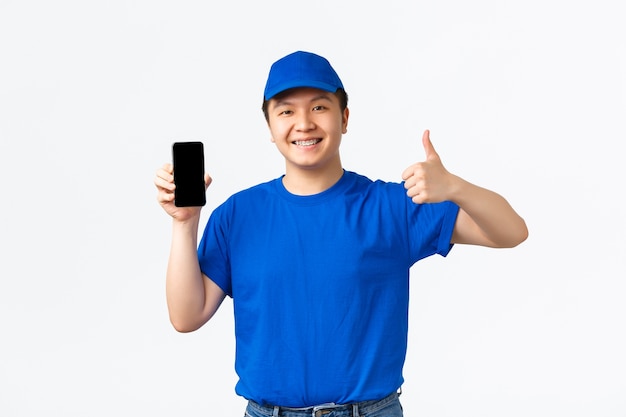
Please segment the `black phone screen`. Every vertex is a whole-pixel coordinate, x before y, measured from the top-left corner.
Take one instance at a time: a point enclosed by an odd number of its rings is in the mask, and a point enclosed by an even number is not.
[[[206,190],[204,180],[204,154],[202,142],[177,142],[172,145],[173,159],[173,168],[174,182],[176,186],[174,195],[175,197],[174,202],[177,207],[204,206],[206,203]]]

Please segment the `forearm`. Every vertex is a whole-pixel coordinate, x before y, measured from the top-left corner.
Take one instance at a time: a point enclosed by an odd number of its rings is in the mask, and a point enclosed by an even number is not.
[[[204,279],[200,270],[197,253],[198,217],[184,222],[173,220],[172,239],[166,277],[166,296],[170,319],[175,328],[180,331],[192,331],[201,326],[205,301]]]
[[[476,244],[493,247],[513,247],[524,241],[529,234],[525,222],[515,211],[505,198],[497,193],[470,183],[456,176],[452,199],[461,209],[453,237],[453,243],[459,243]]]

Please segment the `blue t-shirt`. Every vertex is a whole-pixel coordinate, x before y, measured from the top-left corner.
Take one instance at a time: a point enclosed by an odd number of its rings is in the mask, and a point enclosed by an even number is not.
[[[347,403],[382,398],[400,387],[403,381],[402,371],[407,347],[409,282],[409,268],[418,260],[437,253],[446,257],[452,246],[450,242],[458,210],[454,203],[415,204],[407,196],[403,184],[374,181],[347,170],[336,184],[324,192],[308,196],[293,195],[285,189],[280,178],[234,194],[211,214],[198,249],[201,271],[233,298],[236,344],[235,368],[239,378],[236,388],[237,394],[262,404],[301,407],[330,402]]]

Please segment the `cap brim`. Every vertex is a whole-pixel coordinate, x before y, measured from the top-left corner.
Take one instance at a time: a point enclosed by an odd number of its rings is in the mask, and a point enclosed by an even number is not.
[[[338,87],[330,84],[318,81],[304,80],[291,80],[288,82],[282,83],[272,87],[268,89],[265,93],[265,100],[269,100],[278,94],[284,91],[294,88],[314,88],[326,91],[333,93],[337,91]]]

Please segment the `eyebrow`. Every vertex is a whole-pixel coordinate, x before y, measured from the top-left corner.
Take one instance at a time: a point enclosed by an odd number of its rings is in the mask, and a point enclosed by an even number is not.
[[[318,95],[314,96],[310,101],[310,102],[314,102],[320,100],[332,101],[330,97],[330,93],[323,92]],[[274,107],[280,107],[278,106],[289,105],[293,103],[288,98],[281,99],[277,99],[274,105]]]

